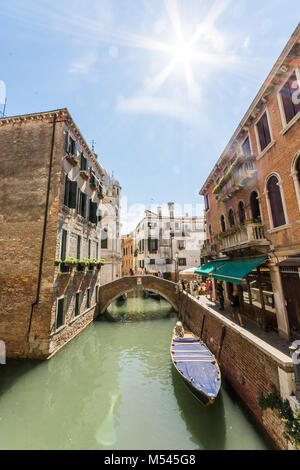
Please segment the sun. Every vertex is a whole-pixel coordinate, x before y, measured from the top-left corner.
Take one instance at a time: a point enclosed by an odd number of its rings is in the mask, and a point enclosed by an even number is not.
[[[187,41],[181,40],[175,45],[173,49],[172,54],[178,63],[185,65],[187,64],[191,64],[191,63],[195,57],[195,52],[191,44]]]

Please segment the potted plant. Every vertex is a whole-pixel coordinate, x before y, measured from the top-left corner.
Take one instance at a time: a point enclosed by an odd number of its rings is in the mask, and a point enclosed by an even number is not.
[[[67,153],[66,156],[66,160],[73,166],[79,166],[79,161],[76,157],[76,156],[70,153]]]
[[[62,260],[60,259],[55,259],[55,263],[54,261],[55,266],[59,266],[62,262]]]
[[[79,262],[78,261],[78,260],[74,258],[70,257],[63,261],[63,263],[66,267],[67,266],[72,267]]]
[[[80,176],[84,179],[87,180],[89,179],[89,175],[88,171],[84,170],[81,170],[80,172]]]
[[[89,265],[90,263],[90,259],[88,258],[83,258],[83,259],[78,261],[78,264],[83,267],[85,267]]]

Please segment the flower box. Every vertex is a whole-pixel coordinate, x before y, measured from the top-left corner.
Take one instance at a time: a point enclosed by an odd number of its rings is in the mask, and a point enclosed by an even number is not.
[[[75,167],[75,166],[79,166],[79,161],[75,156],[75,155],[69,153],[67,154],[66,155],[66,159],[71,165]]]
[[[87,171],[86,170],[82,170],[80,171],[80,175],[83,179],[87,180],[89,179],[89,175]]]

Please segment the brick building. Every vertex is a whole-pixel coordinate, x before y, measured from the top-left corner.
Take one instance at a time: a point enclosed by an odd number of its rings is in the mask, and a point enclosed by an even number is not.
[[[0,119],[0,147],[1,173],[0,198],[1,203],[0,214],[1,225],[0,248],[2,263],[0,278],[1,287],[0,340],[5,342],[8,357],[23,357],[46,358],[55,352],[86,326],[94,318],[100,282],[102,247],[102,226],[104,219],[102,212],[102,202],[108,190],[104,183],[104,170],[97,160],[97,155],[89,148],[66,108],[54,111],[4,118]]]
[[[271,327],[278,329],[281,335],[291,338],[300,338],[300,122],[300,26],[298,26],[266,79],[200,191],[205,201],[207,239],[202,254],[207,261],[218,260],[218,262],[206,267],[206,271],[211,273],[215,283],[218,279],[224,281],[225,293],[227,300],[234,287],[239,289],[241,304],[244,313],[252,317],[264,328]]]
[[[122,267],[122,276],[126,276],[130,274],[130,269],[134,270],[134,242],[133,238],[129,235],[126,235],[121,237],[121,245]]]

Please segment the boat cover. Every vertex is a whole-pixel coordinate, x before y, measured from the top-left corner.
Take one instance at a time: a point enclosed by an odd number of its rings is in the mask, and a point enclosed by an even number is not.
[[[209,350],[199,339],[195,338],[196,341],[189,344],[182,341],[180,343],[173,341],[172,346],[172,354],[175,366],[190,383],[195,388],[209,397],[216,397],[220,388],[221,382],[218,378],[219,371],[215,362],[215,358]]]

